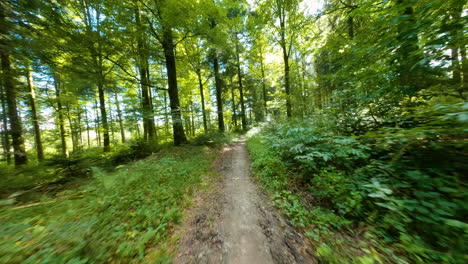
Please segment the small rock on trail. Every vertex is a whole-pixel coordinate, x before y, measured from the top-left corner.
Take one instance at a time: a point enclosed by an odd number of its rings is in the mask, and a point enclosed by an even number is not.
[[[233,145],[223,148],[220,157],[217,161],[216,167],[222,177],[216,181],[208,183],[214,186],[210,191],[199,193],[195,207],[191,209],[185,225],[179,247],[179,254],[176,259],[175,263],[222,263],[230,264],[305,263],[317,263],[307,246],[306,239],[276,212],[267,196],[260,192],[250,178],[250,162],[244,139],[242,138]]]

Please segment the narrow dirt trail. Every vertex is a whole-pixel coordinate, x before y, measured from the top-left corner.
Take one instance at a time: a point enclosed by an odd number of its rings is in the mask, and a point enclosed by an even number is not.
[[[317,263],[307,246],[307,240],[284,219],[276,211],[271,204],[271,200],[258,189],[251,179],[249,155],[245,145],[245,140],[242,138],[232,145],[222,149],[221,154],[214,167],[221,177],[209,179],[206,185],[210,187],[197,193],[194,207],[190,209],[180,235],[179,252],[174,263],[220,263],[233,264],[302,263]]]
[[[224,173],[225,183],[224,193],[226,198],[223,214],[223,233],[224,241],[223,254],[225,257],[225,263],[250,263],[265,264],[273,262],[270,252],[267,239],[260,224],[261,214],[257,207],[259,203],[259,198],[256,187],[252,182],[250,178],[250,164],[245,144],[242,140],[232,148],[232,158],[225,163]]]

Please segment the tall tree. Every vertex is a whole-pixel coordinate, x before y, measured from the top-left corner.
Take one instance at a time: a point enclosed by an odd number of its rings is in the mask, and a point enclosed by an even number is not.
[[[62,155],[65,157],[69,156],[68,155],[68,150],[67,148],[66,133],[64,115],[64,110],[62,100],[61,92],[62,86],[60,78],[57,74],[54,74],[55,99],[57,104],[56,108],[57,114],[57,122],[59,127],[61,143],[61,147]]]
[[[278,26],[274,23],[273,25],[278,35],[278,42],[281,48],[284,67],[284,86],[286,98],[286,111],[287,117],[292,117],[291,88],[290,58],[294,42],[304,23],[303,17],[300,11],[300,6],[301,0],[274,0],[272,4],[272,10],[273,14],[279,21]]]
[[[242,78],[242,74],[240,60],[240,53],[238,39],[236,35],[234,42],[235,40],[235,51],[237,72],[239,88],[240,97],[241,113],[241,120],[242,128],[245,132],[247,129],[247,125],[245,107],[244,96],[244,92]]]
[[[146,29],[141,18],[140,9],[137,4],[135,11],[135,20],[137,32],[137,42],[138,64],[140,79],[140,83],[142,99],[143,116],[144,138],[150,141],[155,141],[156,131],[154,120],[154,115],[152,102],[151,98],[149,62],[148,61],[149,57],[149,53],[147,40],[146,33],[147,35]]]
[[[190,10],[186,7],[192,6],[187,2],[183,3],[175,3],[165,0],[155,1],[153,8],[147,5],[144,5],[151,14],[153,19],[159,24],[156,28],[150,20],[150,29],[154,36],[162,46],[165,60],[167,74],[169,101],[171,111],[173,134],[174,144],[178,145],[186,143],[187,141],[184,130],[179,97],[175,52],[176,44],[174,41],[173,27],[178,24],[172,20],[172,16],[175,15],[185,16],[184,12]],[[182,4],[189,4],[188,6],[182,6]]]
[[[10,55],[12,48],[9,44],[4,36],[8,36],[12,32],[7,32],[11,25],[8,25],[6,18],[6,13],[7,7],[5,1],[0,4],[0,37],[0,55],[2,70],[2,76],[8,110],[8,117],[10,124],[10,131],[14,153],[14,158],[15,166],[18,166],[26,164],[28,160],[26,154],[21,121],[17,105],[17,91],[14,82],[14,73],[11,66]]]
[[[28,65],[26,68],[26,78],[28,90],[29,103],[32,117],[33,128],[34,130],[35,144],[37,155],[39,161],[43,161],[44,159],[44,154],[42,141],[41,136],[41,132],[39,124],[39,117],[37,109],[36,100],[36,93],[31,72]]]

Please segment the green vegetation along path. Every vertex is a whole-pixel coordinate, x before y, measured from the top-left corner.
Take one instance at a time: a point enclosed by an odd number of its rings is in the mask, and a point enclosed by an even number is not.
[[[221,174],[219,188],[207,199],[203,199],[198,202],[194,211],[196,211],[190,218],[187,233],[182,236],[177,263],[234,263],[238,264],[249,263],[315,263],[305,245],[303,236],[289,225],[287,221],[281,218],[272,207],[270,199],[263,195],[251,180],[249,155],[243,138],[234,144],[223,149],[216,168]]]

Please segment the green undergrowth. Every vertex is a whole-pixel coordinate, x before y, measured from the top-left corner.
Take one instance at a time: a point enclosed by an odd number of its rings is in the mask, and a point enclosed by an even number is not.
[[[67,188],[71,185],[75,185],[83,183],[90,179],[92,174],[91,167],[98,167],[111,172],[116,166],[124,164],[147,157],[158,152],[162,149],[167,148],[168,144],[154,144],[141,140],[132,140],[128,142],[129,143],[113,146],[111,152],[104,153],[101,148],[93,148],[82,150],[79,149],[71,153],[67,157],[57,154],[48,154],[45,161],[40,163],[36,161],[32,160],[29,164],[16,168],[11,165],[0,164],[0,199],[7,197],[13,193],[37,188],[18,198],[28,200],[33,200],[39,191],[46,191],[48,192]],[[43,186],[40,188],[36,187]]]
[[[165,148],[143,160],[121,165],[111,172],[94,166],[90,172],[90,178],[86,183],[51,193],[43,192],[31,203],[17,203],[16,197],[25,194],[15,193],[0,201],[0,263],[67,263],[71,264],[86,263],[171,263],[172,248],[177,238],[172,236],[171,232],[182,216],[182,209],[187,206],[190,196],[200,183],[203,175],[208,172],[217,152],[213,147],[186,145],[188,146]]]
[[[264,127],[261,132],[250,136],[247,141],[255,174],[264,188],[272,194],[275,203],[294,225],[303,229],[315,246],[317,258],[326,263],[467,263],[468,225],[466,221],[467,204],[466,161],[466,124],[455,115],[442,115],[439,110],[438,115],[426,114],[426,120],[410,128],[382,128],[359,137],[345,136],[316,127],[313,121],[270,126]]]

